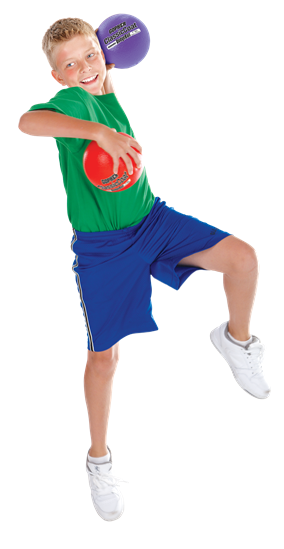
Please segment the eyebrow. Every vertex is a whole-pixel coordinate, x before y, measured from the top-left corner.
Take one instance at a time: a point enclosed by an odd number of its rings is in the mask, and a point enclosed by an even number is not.
[[[85,51],[85,54],[89,52],[91,50],[96,49],[95,46],[92,46],[92,47]],[[66,59],[62,62],[62,65],[66,63],[68,61],[72,59],[74,59],[74,57]]]

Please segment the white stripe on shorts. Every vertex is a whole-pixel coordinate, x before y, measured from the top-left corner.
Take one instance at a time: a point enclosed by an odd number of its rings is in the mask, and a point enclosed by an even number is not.
[[[85,303],[83,299],[83,295],[79,274],[74,270],[78,265],[78,257],[75,253],[76,256],[75,259],[76,263],[72,265],[72,269],[76,276],[76,280],[79,293],[81,301],[83,311],[85,319],[86,327],[90,343],[91,351],[94,351],[94,347],[92,335],[89,322],[86,308]],[[73,229],[75,239],[72,239],[71,246],[71,248],[74,253],[73,246],[77,239],[77,237],[74,227]]]

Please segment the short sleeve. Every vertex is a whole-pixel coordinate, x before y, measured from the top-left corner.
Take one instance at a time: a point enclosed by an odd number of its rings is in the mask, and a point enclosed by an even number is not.
[[[89,112],[83,100],[83,97],[73,88],[68,88],[57,93],[56,96],[45,103],[34,104],[28,111],[41,110],[49,110],[84,120],[90,120]],[[86,142],[86,140],[78,138],[60,137],[53,137],[57,142],[64,145],[71,153],[76,153],[81,149]]]

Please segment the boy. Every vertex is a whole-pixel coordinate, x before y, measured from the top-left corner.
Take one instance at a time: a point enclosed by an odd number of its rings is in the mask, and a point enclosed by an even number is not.
[[[86,402],[88,411],[92,444],[87,455],[86,465],[93,503],[100,517],[108,521],[119,519],[124,510],[123,498],[118,488],[119,480],[111,475],[112,457],[110,449],[106,444],[113,378],[119,358],[119,340],[132,333],[154,331],[158,329],[152,315],[150,275],[177,290],[194,271],[203,269],[223,272],[223,281],[229,309],[229,321],[214,329],[210,335],[213,344],[228,363],[238,384],[251,395],[260,398],[267,398],[271,390],[264,378],[261,363],[264,348],[259,339],[250,334],[249,324],[258,279],[258,263],[255,251],[250,245],[230,234],[190,216],[177,212],[152,194],[145,169],[136,184],[125,191],[113,193],[102,191],[90,183],[83,170],[83,153],[92,139],[112,156],[115,174],[121,157],[129,174],[133,172],[132,161],[139,167],[139,157],[131,145],[142,153],[142,148],[136,140],[128,120],[115,95],[109,73],[113,65],[106,65],[104,55],[94,29],[81,19],[67,19],[57,20],[47,31],[43,39],[43,49],[52,68],[51,74],[59,84],[68,88],[59,91],[49,102],[35,105],[20,118],[19,129],[30,135],[55,137],[59,153],[59,158],[67,199],[67,211],[74,233],[71,244],[75,257],[73,266],[88,336],[88,354],[84,380]],[[118,132],[123,132],[134,137],[134,141]]]

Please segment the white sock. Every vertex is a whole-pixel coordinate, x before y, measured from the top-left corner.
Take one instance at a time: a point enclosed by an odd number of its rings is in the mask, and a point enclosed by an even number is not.
[[[243,346],[244,347],[248,344],[252,342],[252,336],[246,341],[242,341],[236,340],[228,331],[228,334],[230,338],[233,342]]]
[[[99,457],[93,457],[88,454],[88,461],[92,462],[90,463],[100,464],[110,460],[110,452],[108,452],[105,456]]]

